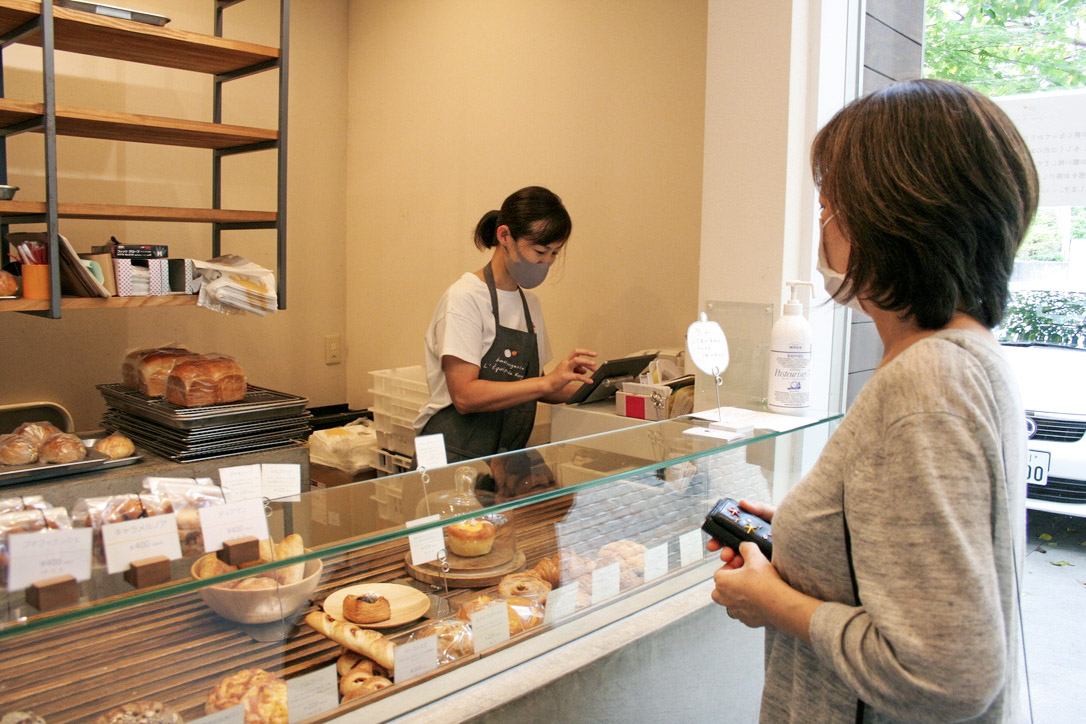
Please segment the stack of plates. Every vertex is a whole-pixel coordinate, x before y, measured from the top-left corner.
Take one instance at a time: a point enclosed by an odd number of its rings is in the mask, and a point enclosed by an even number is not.
[[[150,397],[121,384],[104,384],[96,386],[105,399],[108,408],[101,425],[109,431],[119,431],[130,437],[142,448],[180,462],[188,462],[299,445],[306,439],[311,431],[311,414],[305,410],[308,399],[250,385],[244,400],[212,406],[187,408],[175,405],[162,398]]]

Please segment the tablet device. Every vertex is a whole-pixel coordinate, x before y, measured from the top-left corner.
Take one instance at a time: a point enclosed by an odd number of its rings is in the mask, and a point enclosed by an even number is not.
[[[606,399],[612,396],[620,389],[623,382],[630,381],[636,381],[641,372],[656,358],[656,354],[649,354],[606,361],[599,365],[592,378],[592,382],[584,384],[576,390],[566,404],[582,404]]]

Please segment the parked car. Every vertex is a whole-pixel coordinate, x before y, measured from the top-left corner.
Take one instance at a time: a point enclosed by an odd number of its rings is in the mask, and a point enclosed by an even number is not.
[[[1029,442],[1027,508],[1086,518],[1086,381],[1082,378],[1086,372],[1086,292],[1020,291],[1013,294],[1006,317],[996,332],[1015,371],[1026,411],[1026,423]]]

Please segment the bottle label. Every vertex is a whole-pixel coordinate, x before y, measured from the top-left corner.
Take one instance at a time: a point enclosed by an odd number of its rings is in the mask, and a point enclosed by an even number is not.
[[[773,350],[767,398],[768,404],[775,407],[804,408],[809,406],[810,394],[811,356],[809,352],[789,352]]]

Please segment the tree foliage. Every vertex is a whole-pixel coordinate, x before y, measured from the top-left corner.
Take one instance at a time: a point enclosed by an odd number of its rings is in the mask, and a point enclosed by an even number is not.
[[[989,95],[1008,95],[1050,90],[1086,87],[1086,3],[1081,0],[926,0],[924,56],[925,76],[957,81],[971,86]]]
[[[1003,320],[996,333],[1001,342],[1036,342],[1071,347],[1086,348],[1086,293],[1036,290],[1013,293]]]

